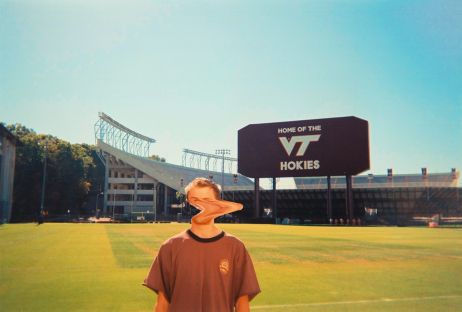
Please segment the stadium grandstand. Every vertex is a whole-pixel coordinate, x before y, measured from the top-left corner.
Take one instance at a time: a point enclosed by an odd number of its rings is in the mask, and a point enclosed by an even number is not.
[[[420,175],[411,174],[407,175],[386,176],[357,176],[353,178],[353,216],[349,216],[346,210],[346,202],[345,177],[331,177],[332,193],[332,216],[328,215],[327,204],[328,198],[326,178],[294,178],[296,189],[277,190],[276,195],[276,201],[273,200],[273,192],[269,190],[260,191],[260,203],[262,208],[258,215],[261,222],[272,222],[277,218],[281,223],[285,218],[294,223],[324,223],[347,222],[354,219],[363,223],[389,225],[402,225],[423,224],[436,215],[447,223],[455,222],[462,223],[462,205],[461,188],[457,187],[460,173],[453,168],[451,172]],[[253,191],[226,192],[226,198],[232,198],[243,203],[245,207],[253,207]],[[244,210],[245,215],[241,215],[241,219],[254,218],[253,212]]]
[[[158,220],[169,220],[178,218],[179,214],[190,214],[190,210],[185,204],[183,195],[185,186],[196,177],[205,177],[216,180],[217,183],[222,184],[225,190],[253,190],[253,182],[249,178],[230,172],[225,172],[224,168],[232,168],[224,163],[232,159],[204,153],[196,153],[204,159],[207,168],[203,169],[177,165],[155,160],[149,158],[149,145],[156,141],[125,127],[104,113],[99,113],[100,118],[95,125],[95,131],[96,143],[101,159],[105,165],[105,185],[104,190],[102,215],[124,220],[128,218],[132,221],[132,216],[139,219]],[[210,168],[209,164],[215,164],[222,160],[222,171],[216,171],[216,166]],[[193,155],[193,151],[185,148],[185,154]],[[192,161],[191,165],[197,164],[197,161]]]
[[[100,157],[105,166],[105,190],[100,194],[103,201],[101,214],[116,220],[135,220],[154,221],[188,219],[194,213],[184,200],[184,187],[195,177],[209,177],[223,186],[223,195],[225,199],[237,201],[244,204],[244,210],[232,214],[239,220],[245,222],[290,223],[301,224],[314,223],[319,224],[340,223],[399,225],[422,224],[437,215],[448,222],[462,222],[462,206],[461,189],[458,185],[460,174],[455,168],[446,173],[428,173],[426,168],[422,168],[421,174],[393,174],[393,169],[388,169],[387,175],[368,175],[354,176],[352,180],[352,193],[353,208],[352,212],[346,211],[346,177],[331,177],[331,213],[327,208],[328,197],[326,177],[311,177],[293,178],[295,189],[279,189],[275,192],[260,188],[260,209],[256,212],[254,183],[252,179],[236,173],[236,159],[205,153],[184,149],[182,165],[171,164],[149,158],[149,149],[154,140],[127,128],[104,113],[99,113],[99,119],[95,125],[95,138]]]
[[[457,187],[460,174],[454,167],[449,173],[427,173],[427,168],[422,168],[422,174],[407,174],[393,175],[392,170],[388,169],[388,175],[372,175],[374,174],[356,176],[352,177],[352,184],[353,188],[373,188],[420,187]],[[322,189],[326,188],[327,182],[327,177],[303,177],[301,178],[294,178],[297,189]],[[346,186],[346,181],[345,177],[331,177],[331,187],[344,189]]]

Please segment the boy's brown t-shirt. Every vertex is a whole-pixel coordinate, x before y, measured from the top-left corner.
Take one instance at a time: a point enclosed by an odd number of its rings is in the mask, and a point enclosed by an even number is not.
[[[169,311],[233,311],[237,299],[243,295],[249,295],[249,301],[259,293],[260,289],[252,261],[243,243],[233,235],[223,232],[217,236],[206,239],[198,237],[191,230],[186,230],[172,237],[162,244],[159,251],[143,284],[156,292],[162,291],[165,295],[170,304]]]

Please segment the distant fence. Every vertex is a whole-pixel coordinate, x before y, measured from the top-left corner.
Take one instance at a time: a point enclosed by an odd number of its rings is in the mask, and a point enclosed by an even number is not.
[[[418,224],[413,217],[424,217],[429,218],[436,214],[448,220],[458,220],[457,218],[462,217],[462,188],[447,187],[445,188],[403,188],[353,189],[354,218],[365,218],[365,208],[377,210],[375,222],[385,225],[412,225]],[[308,220],[312,223],[319,224],[329,224],[327,213],[327,190],[310,190],[304,189],[302,190],[277,190],[276,195],[277,201],[276,205],[277,211],[277,217],[282,219],[287,218],[291,219]],[[254,214],[253,191],[227,191],[225,195],[225,199],[239,202],[244,204],[244,209],[235,214],[243,220],[250,220]],[[332,203],[333,219],[346,219],[345,190],[335,188],[332,192]],[[272,190],[262,190],[260,194],[261,215],[265,219],[275,218],[275,212],[272,201]],[[370,219],[365,221],[374,221]]]

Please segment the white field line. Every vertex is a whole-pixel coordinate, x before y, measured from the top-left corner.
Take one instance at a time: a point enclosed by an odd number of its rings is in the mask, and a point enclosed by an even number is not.
[[[384,298],[368,300],[343,301],[329,302],[308,303],[292,304],[270,305],[263,305],[251,306],[251,310],[264,309],[270,309],[298,307],[309,307],[322,306],[337,305],[354,304],[377,303],[392,302],[409,301],[430,300],[441,299],[462,298],[462,295],[444,295],[442,296],[415,297],[399,298]]]

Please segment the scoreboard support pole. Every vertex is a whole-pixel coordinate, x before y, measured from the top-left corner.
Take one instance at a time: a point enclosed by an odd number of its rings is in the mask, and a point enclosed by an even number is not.
[[[276,183],[276,179],[274,176],[272,179],[272,203],[274,219],[275,219],[275,224],[277,224],[277,206]]]
[[[346,214],[348,220],[349,218],[350,222],[354,217],[353,205],[352,190],[352,179],[351,175],[347,175],[346,178]]]
[[[327,214],[328,218],[327,222],[329,222],[330,224],[332,217],[332,195],[331,180],[331,176],[327,176]]]
[[[260,196],[259,189],[260,191],[259,182],[259,178],[255,178],[254,183],[254,210],[255,208],[254,214],[254,216],[257,220],[260,216]]]

